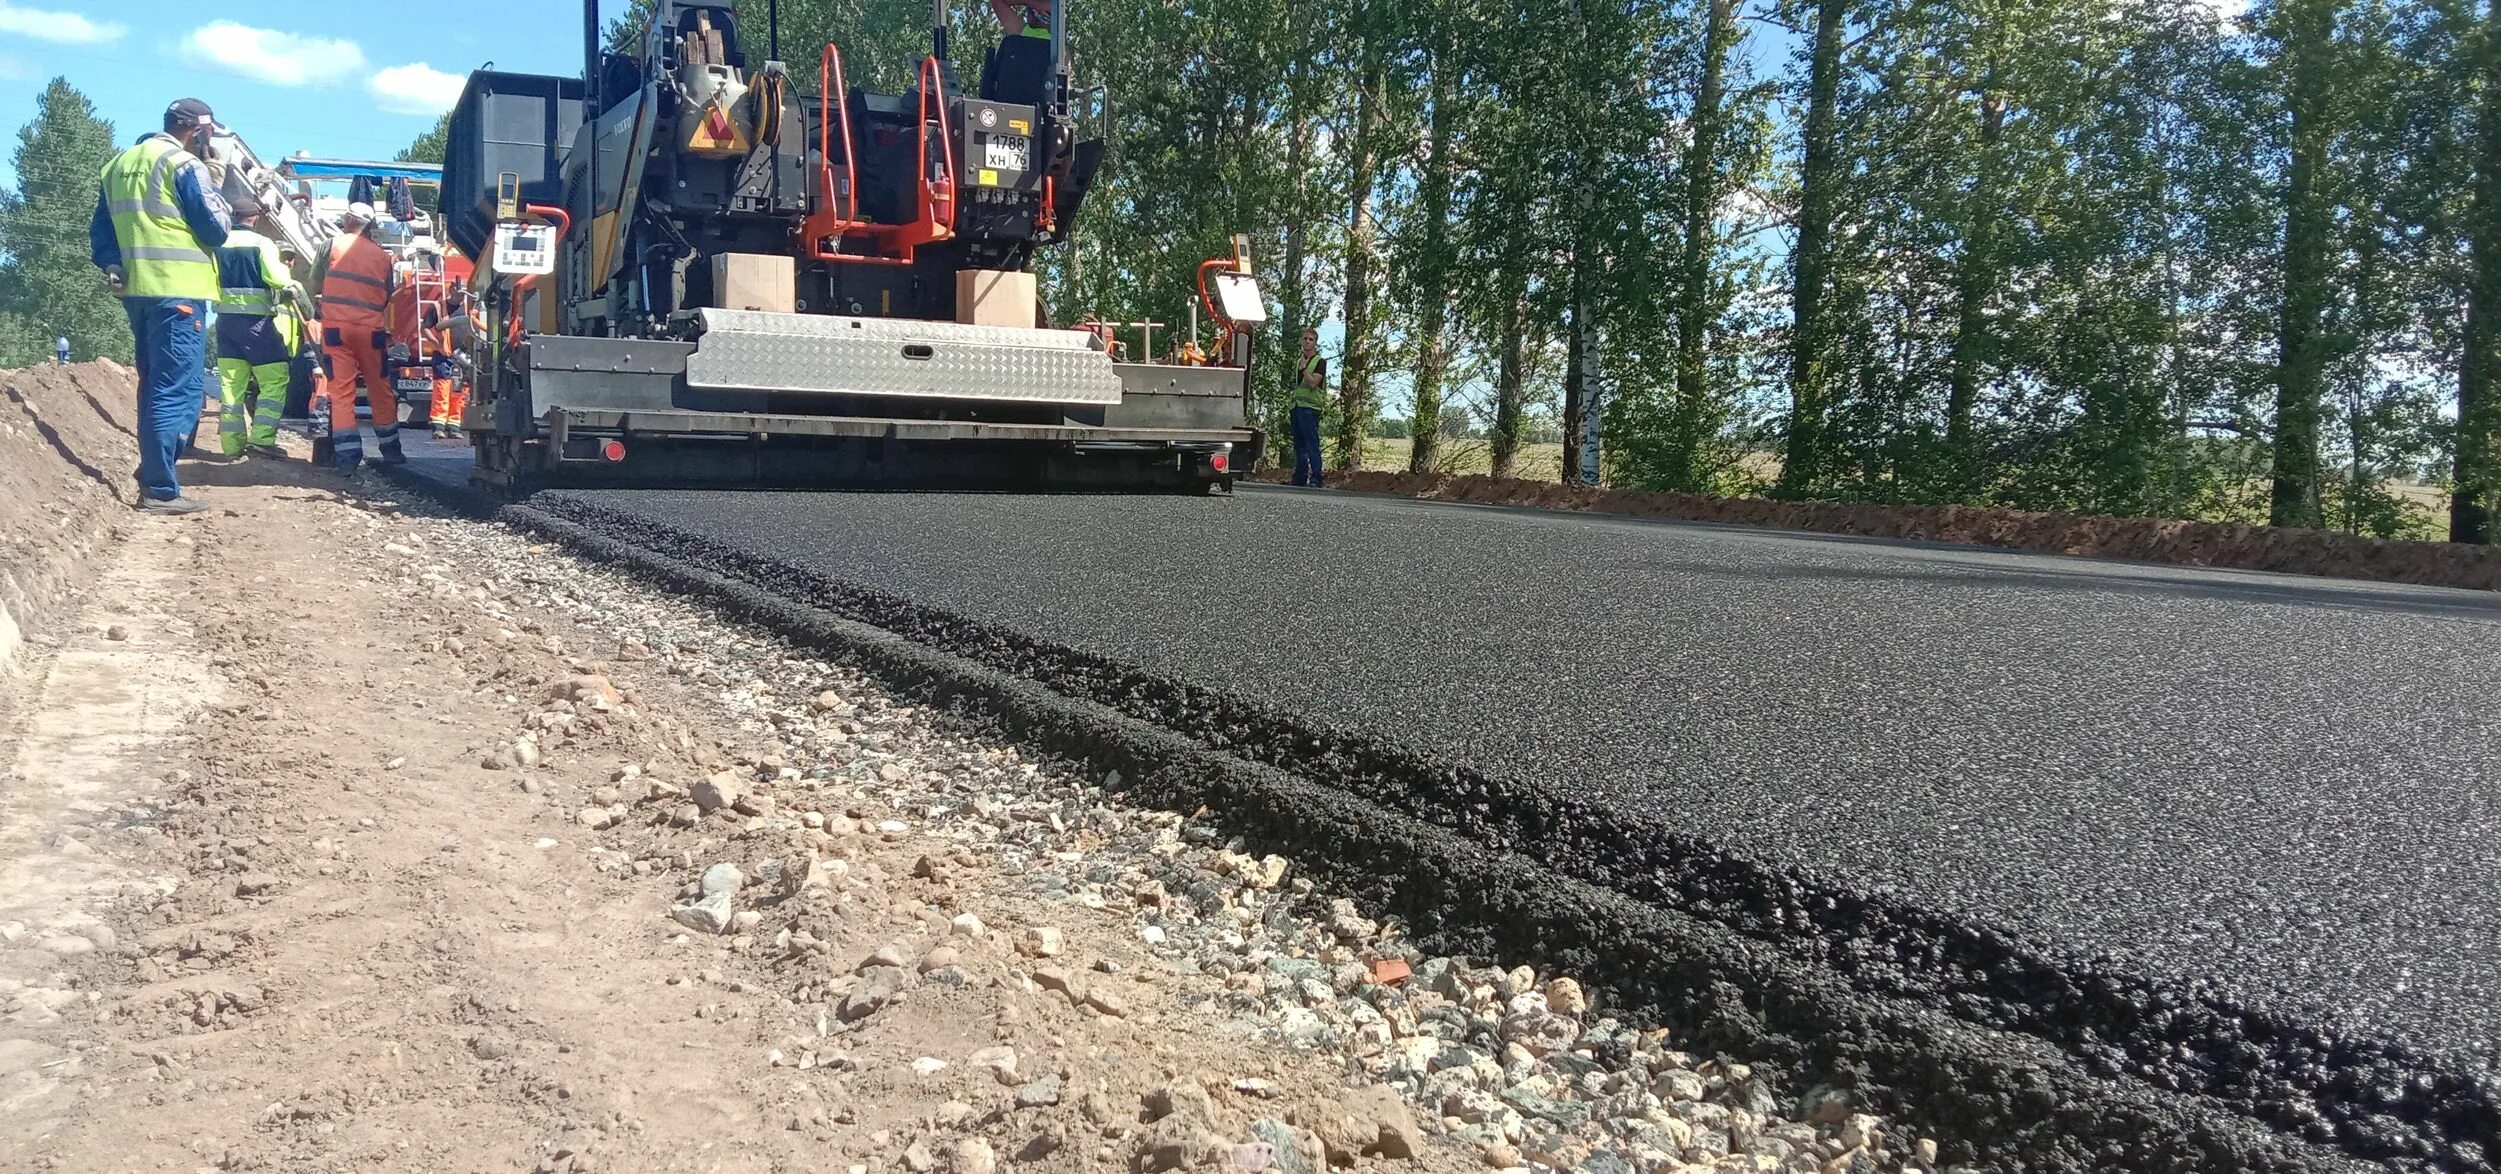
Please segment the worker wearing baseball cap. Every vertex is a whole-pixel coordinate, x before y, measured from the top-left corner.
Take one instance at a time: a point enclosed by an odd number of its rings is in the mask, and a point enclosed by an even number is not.
[[[372,205],[355,201],[348,206],[328,252],[317,266],[313,286],[320,291],[320,326],[329,374],[329,399],[333,464],[341,473],[354,473],[362,462],[363,447],[354,407],[356,378],[362,376],[381,462],[389,465],[406,462],[398,435],[398,404],[383,361],[391,341],[385,319],[394,286],[393,258],[367,235],[376,218]]]
[[[215,122],[209,105],[187,97],[166,108],[161,131],[143,137],[104,166],[91,227],[91,258],[122,299],[137,346],[141,510],[182,515],[205,507],[181,493],[175,461],[196,429],[207,392],[206,333],[208,303],[220,293],[218,264],[211,252],[226,243],[232,216],[200,160]]]

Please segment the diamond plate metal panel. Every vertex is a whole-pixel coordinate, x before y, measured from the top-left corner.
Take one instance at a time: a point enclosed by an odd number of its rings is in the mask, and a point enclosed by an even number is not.
[[[702,341],[687,362],[687,382],[690,387],[849,395],[1108,405],[1121,401],[1121,382],[1109,358],[1084,332],[1035,330],[938,322],[704,309]]]

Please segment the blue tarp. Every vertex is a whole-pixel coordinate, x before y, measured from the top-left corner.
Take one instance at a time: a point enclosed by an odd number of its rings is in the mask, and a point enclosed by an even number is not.
[[[307,179],[369,177],[377,179],[404,178],[414,181],[440,184],[440,165],[423,163],[377,162],[304,158],[290,158],[282,161],[279,169],[286,174]]]

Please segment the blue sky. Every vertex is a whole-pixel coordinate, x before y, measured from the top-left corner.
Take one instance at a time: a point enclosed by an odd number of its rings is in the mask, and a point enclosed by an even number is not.
[[[155,0],[0,0],[0,131],[12,132],[33,117],[39,92],[57,74],[86,93],[125,141],[154,124],[171,99],[201,97],[266,158],[304,151],[321,157],[387,158],[424,131],[452,104],[468,71],[491,60],[500,69],[573,75],[580,71],[579,0],[493,0],[475,5],[286,0],[216,5]],[[13,139],[0,154],[0,182],[14,187]],[[625,0],[604,0],[603,13],[622,10]],[[453,12],[476,13],[469,19],[448,19]]]

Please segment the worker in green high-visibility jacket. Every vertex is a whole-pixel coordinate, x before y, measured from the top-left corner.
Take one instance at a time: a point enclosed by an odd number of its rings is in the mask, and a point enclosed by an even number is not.
[[[1297,382],[1292,391],[1289,419],[1295,458],[1293,484],[1298,486],[1321,487],[1323,483],[1321,453],[1320,418],[1328,403],[1326,359],[1319,353],[1317,331],[1305,330],[1301,342],[1301,353],[1297,367]]]
[[[302,294],[276,244],[252,230],[236,228],[217,251],[221,289],[216,304],[216,342],[221,405],[219,425],[221,447],[226,456],[255,455],[279,460],[287,454],[276,443],[276,431],[290,382],[290,363],[300,344],[302,327],[295,304]],[[258,386],[257,406],[253,404],[252,387]]]
[[[165,112],[162,131],[146,135],[103,167],[91,230],[91,261],[104,272],[106,284],[121,296],[137,346],[140,509],[154,513],[187,514],[205,507],[181,492],[175,462],[195,431],[207,392],[206,331],[209,304],[220,292],[218,267],[211,251],[223,245],[231,228],[231,214],[199,159],[216,124],[208,104],[188,97],[172,103]]]

